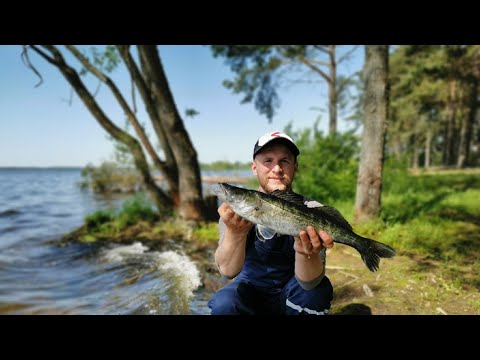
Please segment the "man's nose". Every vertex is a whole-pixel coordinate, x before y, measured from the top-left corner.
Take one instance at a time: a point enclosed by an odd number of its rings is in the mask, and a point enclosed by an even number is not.
[[[277,164],[273,167],[272,171],[277,172],[283,171],[282,170],[282,169],[279,164]]]

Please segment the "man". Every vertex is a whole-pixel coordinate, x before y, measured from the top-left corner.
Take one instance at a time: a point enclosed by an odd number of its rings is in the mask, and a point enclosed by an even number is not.
[[[311,226],[299,233],[298,237],[276,235],[271,239],[264,241],[257,238],[254,224],[242,218],[231,210],[227,204],[223,203],[218,210],[220,216],[219,225],[220,236],[219,245],[215,253],[215,261],[222,276],[235,280],[218,291],[208,303],[213,315],[240,314],[282,314],[321,315],[328,313],[333,295],[333,289],[329,280],[325,275],[325,249],[333,246],[333,239],[325,231],[318,231]],[[277,131],[266,134],[259,138],[254,147],[252,169],[259,182],[259,192],[270,193],[275,190],[291,190],[294,177],[298,168],[297,156],[301,153],[292,139],[284,133]],[[319,203],[303,199],[307,207],[323,206]]]

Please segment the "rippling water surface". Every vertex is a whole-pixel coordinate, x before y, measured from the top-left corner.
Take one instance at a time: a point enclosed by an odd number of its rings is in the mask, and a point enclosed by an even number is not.
[[[172,251],[162,252],[151,251],[143,244],[137,243],[127,246],[112,245],[108,247],[100,247],[94,244],[73,244],[60,247],[52,241],[81,225],[85,216],[97,209],[118,205],[122,199],[107,199],[96,197],[92,193],[80,190],[76,184],[81,180],[80,169],[0,169],[0,314],[209,314],[206,304],[208,294],[203,293],[200,287],[200,276],[195,263],[181,252]]]

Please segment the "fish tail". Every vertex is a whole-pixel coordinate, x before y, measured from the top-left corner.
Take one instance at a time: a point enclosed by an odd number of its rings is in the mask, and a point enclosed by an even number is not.
[[[388,258],[392,257],[396,255],[396,251],[391,247],[387,245],[377,241],[366,238],[362,238],[368,241],[369,245],[366,250],[360,251],[361,257],[364,262],[370,271],[374,272],[378,270],[379,266],[380,258]]]

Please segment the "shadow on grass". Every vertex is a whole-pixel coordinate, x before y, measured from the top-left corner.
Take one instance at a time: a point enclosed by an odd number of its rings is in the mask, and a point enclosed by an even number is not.
[[[405,223],[423,214],[427,214],[439,204],[444,198],[453,193],[461,193],[471,189],[480,189],[480,177],[477,175],[461,175],[431,176],[427,176],[400,178],[394,181],[405,182],[402,186],[396,188],[396,190],[391,192],[392,195],[401,195],[401,202],[386,204],[382,207],[381,216],[384,221],[393,223],[397,222],[401,223]],[[460,217],[458,220],[467,221],[480,226],[480,219],[469,214],[464,210],[456,208]],[[430,200],[421,199],[426,196],[428,197],[433,196]]]
[[[480,218],[470,213],[465,209],[461,207],[457,206],[456,207],[450,206],[451,207],[441,209],[433,215],[439,216],[437,217],[448,219],[448,220],[459,221],[470,223],[480,226]]]
[[[345,285],[343,286],[334,287],[334,301],[339,302],[343,300],[361,296],[364,294],[363,293],[359,288],[348,285]]]
[[[428,201],[423,201],[414,195],[406,195],[403,200],[402,204],[395,203],[384,206],[381,211],[381,217],[384,221],[394,223],[401,223],[403,224],[429,211],[442,201],[446,197],[451,193],[449,191],[445,191],[438,194]]]
[[[372,315],[372,312],[370,307],[364,304],[358,303],[352,303],[342,307],[341,309],[334,313],[334,315]]]

